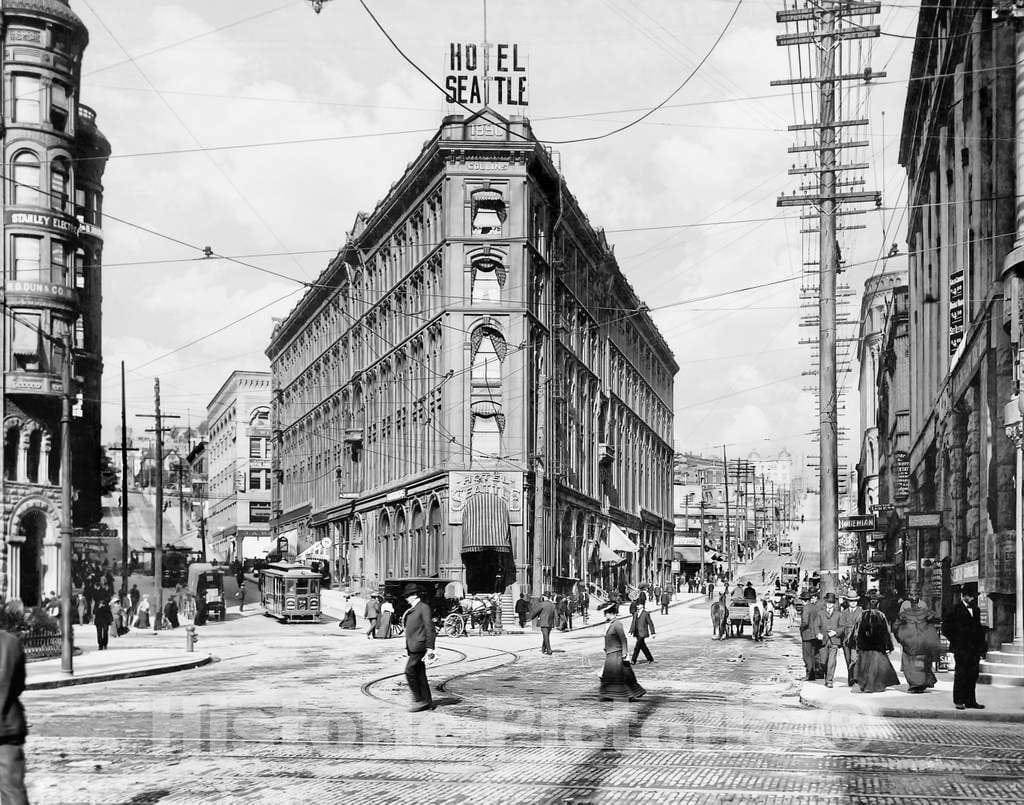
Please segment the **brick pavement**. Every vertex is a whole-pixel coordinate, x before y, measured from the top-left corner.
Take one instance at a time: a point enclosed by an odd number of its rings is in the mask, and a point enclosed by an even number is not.
[[[600,630],[554,635],[555,656],[540,656],[534,635],[440,641],[443,665],[430,670],[442,708],[413,716],[400,709],[406,702],[398,641],[379,642],[311,627],[283,627],[269,620],[245,622],[246,637],[223,643],[224,662],[184,674],[25,694],[33,731],[28,746],[32,802],[267,802],[306,801],[473,803],[801,802],[927,803],[977,801],[1011,802],[1024,800],[1024,733],[1006,725],[832,714],[798,704],[800,662],[794,641],[783,632],[760,645],[745,639],[711,642],[707,611],[683,608],[657,620],[656,663],[636,666],[649,695],[636,704],[597,702],[597,672],[602,654]]]

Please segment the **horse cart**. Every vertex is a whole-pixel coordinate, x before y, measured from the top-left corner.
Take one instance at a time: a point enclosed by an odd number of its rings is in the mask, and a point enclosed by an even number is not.
[[[499,622],[497,602],[490,598],[477,596],[467,596],[459,599],[457,604],[444,619],[443,626],[443,633],[450,637],[464,636],[474,629],[479,630],[479,634],[499,634],[502,630]]]
[[[734,599],[727,602],[724,595],[712,605],[711,612],[713,632],[713,639],[724,639],[735,635],[742,636],[744,627],[749,625],[751,629],[751,636],[754,641],[759,641],[771,633],[774,617],[773,609],[765,600],[759,599],[755,601]]]

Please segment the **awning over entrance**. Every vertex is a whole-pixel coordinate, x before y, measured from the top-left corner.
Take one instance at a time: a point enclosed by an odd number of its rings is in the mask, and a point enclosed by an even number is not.
[[[636,552],[640,549],[616,524],[611,523],[609,529],[609,534],[608,545],[613,551]]]
[[[598,546],[600,561],[603,563],[613,563],[617,564],[624,559],[614,552],[605,542],[601,541]]]
[[[678,561],[688,564],[701,564],[701,551],[699,546],[682,546],[674,550],[674,558]],[[706,555],[705,562],[709,558]]]
[[[498,551],[511,553],[509,518],[507,505],[501,497],[492,493],[479,492],[470,496],[465,503],[463,513],[463,529],[462,552]]]

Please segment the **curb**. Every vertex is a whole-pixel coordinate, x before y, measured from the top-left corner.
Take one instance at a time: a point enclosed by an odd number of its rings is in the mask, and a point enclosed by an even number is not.
[[[213,655],[207,655],[194,660],[190,660],[169,665],[155,666],[130,670],[115,671],[85,676],[61,678],[36,682],[26,682],[25,691],[53,689],[77,685],[89,684],[158,675],[196,668],[212,663],[214,659]]]
[[[1024,713],[1001,713],[997,711],[957,710],[950,704],[950,710],[929,709],[925,710],[896,705],[886,705],[868,708],[862,707],[843,701],[831,701],[826,704],[807,696],[801,691],[799,698],[801,704],[819,710],[895,718],[908,718],[930,720],[944,719],[949,720],[1012,723],[1024,723]]]

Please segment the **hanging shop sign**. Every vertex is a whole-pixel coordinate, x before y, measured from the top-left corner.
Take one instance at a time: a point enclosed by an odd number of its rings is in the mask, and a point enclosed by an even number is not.
[[[446,57],[446,66],[443,86],[445,90],[447,103],[459,107],[481,108],[485,106],[522,109],[528,106],[528,69],[526,56],[520,50],[517,43],[453,43],[449,45]]]
[[[897,499],[905,499],[909,497],[910,493],[910,457],[908,452],[904,451],[895,451],[895,485],[894,494]]]
[[[874,531],[876,527],[875,515],[871,514],[869,515],[855,515],[839,518],[839,531]]]
[[[949,282],[949,352],[951,360],[956,353],[962,341],[964,333],[964,291],[965,287],[963,270],[959,270],[950,273]]]

